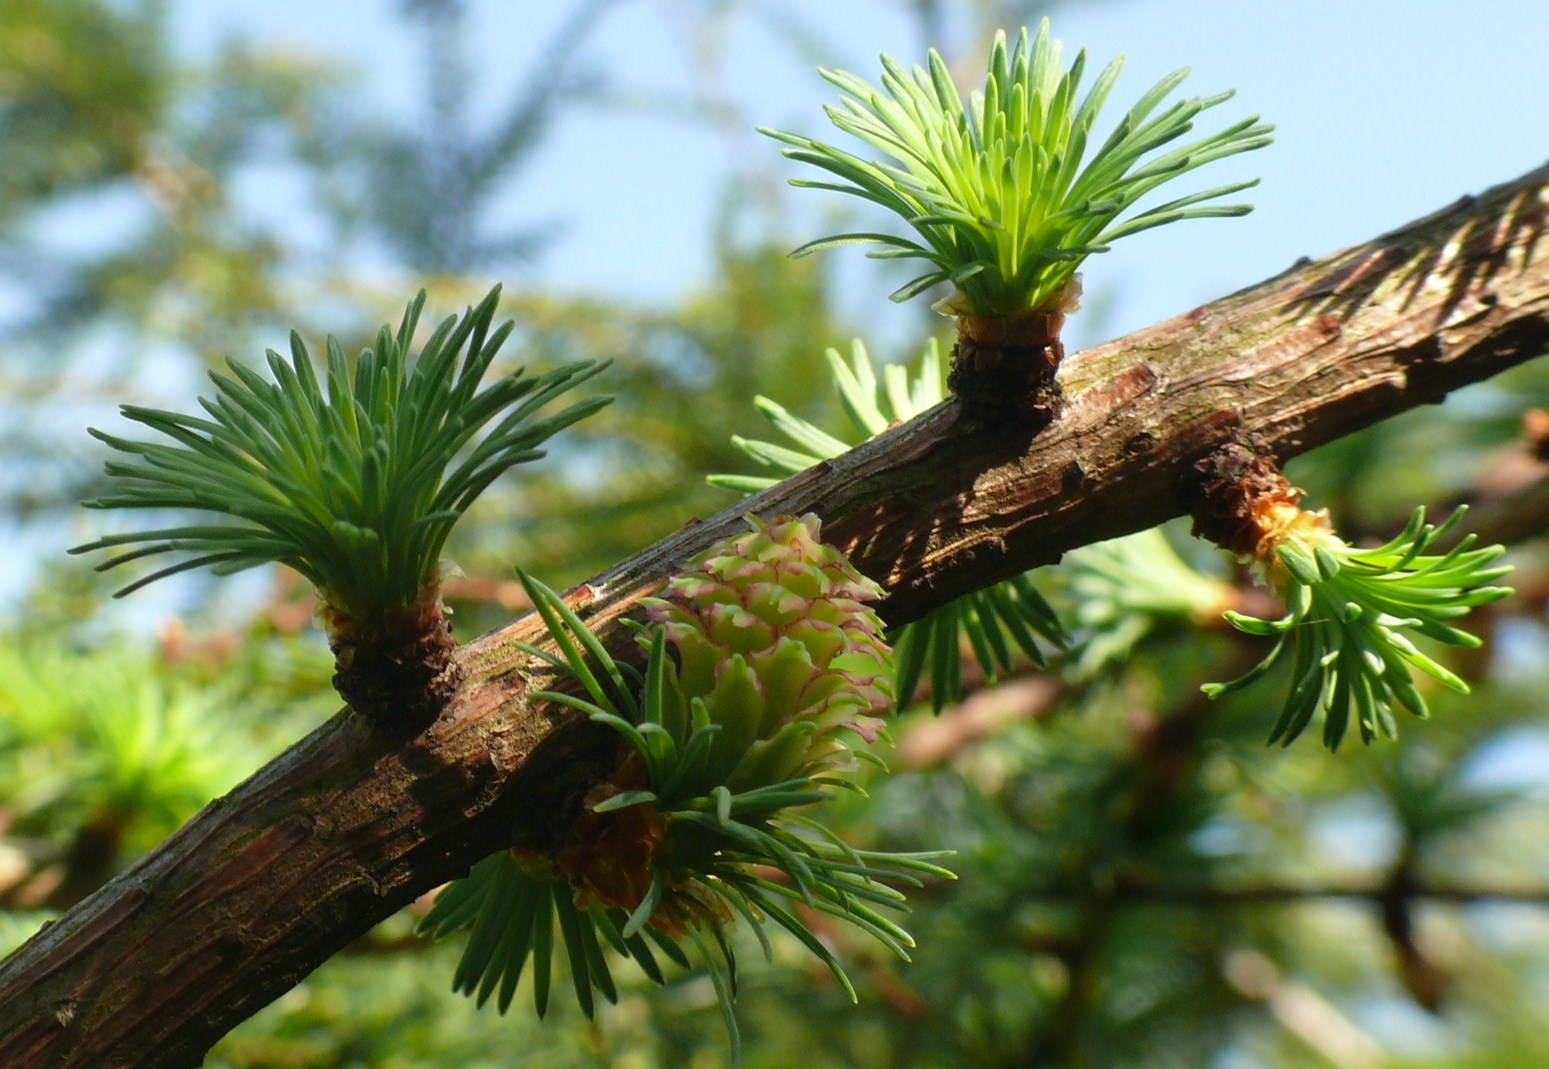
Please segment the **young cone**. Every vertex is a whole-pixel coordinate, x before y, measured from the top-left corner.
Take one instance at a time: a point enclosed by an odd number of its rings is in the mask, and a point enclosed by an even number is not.
[[[712,750],[711,770],[725,770],[723,781],[734,792],[809,774],[849,753],[837,733],[847,729],[872,742],[892,701],[891,652],[883,641],[881,620],[867,604],[883,596],[879,586],[858,572],[840,552],[819,542],[816,516],[763,523],[750,516],[752,531],[717,547],[667,587],[666,598],[646,600],[651,620],[662,626],[679,659],[678,681],[682,694],[703,696],[711,721],[722,728]]]
[[[650,618],[674,653],[676,665],[666,669],[657,716],[666,732],[681,743],[676,767],[651,774],[633,756],[605,794],[650,788],[664,811],[723,791],[733,798],[851,767],[850,738],[874,741],[893,702],[891,652],[883,640],[881,621],[868,605],[882,596],[881,588],[854,569],[842,554],[818,541],[819,521],[811,515],[767,523],[749,516],[752,531],[716,546],[668,584],[663,597],[644,600]],[[718,847],[699,824],[646,820],[630,807],[585,817],[584,837],[597,843],[633,843],[628,853],[662,864],[679,890],[688,890]],[[619,850],[566,850],[559,863],[597,901],[632,909],[642,898],[640,873],[618,863]],[[654,922],[678,930],[684,921],[670,908]],[[702,733],[703,743],[693,758],[692,736]],[[705,897],[694,891],[688,901],[698,903]]]

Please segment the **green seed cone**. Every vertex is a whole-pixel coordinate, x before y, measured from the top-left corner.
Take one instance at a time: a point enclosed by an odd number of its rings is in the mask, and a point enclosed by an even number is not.
[[[850,760],[846,731],[873,742],[893,701],[891,651],[882,639],[883,625],[869,604],[882,597],[882,589],[853,568],[841,552],[820,542],[820,520],[812,514],[765,523],[750,516],[751,531],[714,547],[667,586],[664,597],[646,600],[651,621],[663,627],[678,660],[678,690],[685,700],[702,697],[711,722],[720,726],[705,773],[734,792],[846,765]]]

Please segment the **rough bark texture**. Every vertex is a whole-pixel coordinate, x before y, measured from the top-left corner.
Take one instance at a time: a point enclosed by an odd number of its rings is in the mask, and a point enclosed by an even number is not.
[[[1065,316],[1060,312],[1019,317],[1012,320],[982,320],[958,317],[958,339],[952,352],[948,389],[970,416],[989,424],[1019,422],[1035,431],[1053,420],[1062,400],[1057,374],[1065,355],[1060,333]]]
[[[1003,423],[989,429],[949,401],[912,422],[704,522],[696,522],[571,594],[570,601],[616,648],[628,645],[618,620],[692,554],[741,525],[740,513],[819,513],[827,536],[891,592],[884,615],[907,621],[954,596],[1060,556],[1070,548],[1148,527],[1187,510],[1194,462],[1229,441],[1284,459],[1549,350],[1549,257],[1536,248],[1545,227],[1548,167],[1411,226],[1068,360],[1061,374],[1065,407],[1039,434]],[[172,1067],[197,1065],[213,1042],[384,917],[494,850],[514,843],[542,850],[569,826],[588,787],[617,760],[610,735],[525,695],[546,681],[512,646],[538,637],[539,625],[527,618],[470,643],[457,653],[465,681],[446,710],[418,736],[391,738],[343,712],[201,813],[167,842],[0,964],[0,1066]]]
[[[1079,308],[1081,287],[1079,276],[1074,276],[1034,310],[1013,316],[982,317],[962,310],[956,314],[957,338],[952,354],[948,388],[970,415],[987,423],[1019,420],[1036,431],[1053,419],[1062,400],[1057,374],[1065,355],[1060,333],[1068,314]]]
[[[363,633],[348,618],[330,611],[326,615],[336,667],[332,685],[349,707],[386,729],[413,734],[429,725],[454,696],[463,679],[456,658],[456,645],[442,600],[440,581],[436,578],[408,608],[394,614],[388,626]]]
[[[1214,451],[1195,463],[1196,499],[1192,512],[1194,519],[1192,535],[1208,540],[1238,556],[1268,562],[1292,525],[1284,521],[1299,514],[1297,504],[1305,492],[1291,484],[1274,462],[1234,442]]]

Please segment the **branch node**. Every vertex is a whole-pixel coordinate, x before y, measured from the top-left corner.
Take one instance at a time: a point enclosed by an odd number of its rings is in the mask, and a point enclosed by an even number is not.
[[[380,727],[401,727],[415,733],[429,724],[452,699],[463,680],[463,670],[455,659],[456,643],[436,584],[432,584],[403,617],[382,628],[364,633],[339,614],[326,613],[336,671],[332,679],[333,686],[348,705]]]
[[[966,410],[993,423],[1021,415],[1036,420],[1039,428],[1052,422],[1062,403],[1062,394],[1055,377],[1065,352],[1058,333],[1065,317],[1063,310],[1012,317],[988,318],[961,316],[958,321],[958,340],[953,349],[948,387],[963,403]]]
[[[1293,525],[1310,522],[1326,526],[1325,514],[1305,512],[1297,506],[1305,491],[1290,484],[1272,458],[1255,452],[1237,442],[1215,450],[1193,465],[1197,479],[1190,508],[1194,520],[1193,533],[1241,557],[1261,561],[1268,559]]]

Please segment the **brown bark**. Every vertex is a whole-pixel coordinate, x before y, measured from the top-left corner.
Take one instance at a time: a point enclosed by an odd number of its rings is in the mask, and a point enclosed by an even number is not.
[[[1536,249],[1546,218],[1548,167],[1367,244],[1308,264],[1195,311],[1069,359],[1060,374],[1065,406],[1041,432],[1003,423],[988,429],[949,401],[910,423],[703,522],[695,522],[571,594],[570,602],[613,645],[629,644],[617,620],[693,553],[741,525],[740,513],[819,513],[827,536],[891,592],[885,615],[904,622],[957,595],[1058,557],[1067,549],[1151,526],[1188,509],[1192,463],[1231,440],[1281,460],[1536,356],[1549,348],[1549,259]],[[445,712],[417,736],[389,738],[347,711],[312,733],[0,964],[0,1066],[13,1067],[196,1066],[212,1043],[370,927],[489,852],[513,843],[542,850],[572,821],[587,790],[617,759],[610,735],[525,695],[545,681],[512,644],[539,636],[530,617],[474,641],[457,653],[466,679]]]

